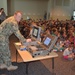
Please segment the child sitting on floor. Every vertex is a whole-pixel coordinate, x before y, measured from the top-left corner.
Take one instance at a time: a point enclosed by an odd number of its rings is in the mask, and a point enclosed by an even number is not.
[[[60,39],[59,37],[54,47],[53,51],[61,51],[61,53],[64,49],[64,44]]]
[[[68,37],[67,37],[64,42],[64,47],[67,48],[68,48],[71,42],[70,42]]]
[[[73,52],[72,53],[73,47],[72,43],[71,45],[70,43],[69,47],[64,50],[63,55],[64,59],[71,60],[73,60],[75,56]]]

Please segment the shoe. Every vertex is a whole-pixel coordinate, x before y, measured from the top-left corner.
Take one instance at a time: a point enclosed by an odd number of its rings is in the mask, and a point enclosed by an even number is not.
[[[12,71],[10,70],[15,70],[19,67],[17,66],[9,65],[11,66],[7,67],[7,70]]]
[[[0,67],[0,69],[6,69],[8,67],[4,64],[1,64]]]

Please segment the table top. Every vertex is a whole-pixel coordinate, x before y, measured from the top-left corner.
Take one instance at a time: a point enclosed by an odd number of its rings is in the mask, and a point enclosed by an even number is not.
[[[29,53],[31,52],[26,51],[28,50],[22,51],[17,47],[22,44],[20,42],[16,42],[18,43],[15,43],[16,50],[17,50],[23,60],[23,62],[28,62],[40,60],[45,59],[58,57],[58,54],[54,52],[53,51],[49,53],[49,55],[42,56],[38,56],[33,58],[31,54]]]

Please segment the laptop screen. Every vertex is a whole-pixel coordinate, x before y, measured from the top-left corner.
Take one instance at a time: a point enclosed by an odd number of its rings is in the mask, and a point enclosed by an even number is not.
[[[44,41],[44,45],[48,46],[50,43],[51,42],[51,38],[47,37]]]
[[[38,27],[33,27],[33,29],[32,36],[36,38],[38,37],[39,29]]]

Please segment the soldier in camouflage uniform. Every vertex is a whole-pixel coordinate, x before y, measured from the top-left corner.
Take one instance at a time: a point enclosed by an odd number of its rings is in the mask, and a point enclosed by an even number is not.
[[[25,38],[23,37],[19,31],[18,27],[18,23],[21,19],[22,17],[22,13],[20,11],[16,11],[18,12],[15,12],[14,16],[8,18],[3,22],[1,23],[0,28],[0,69],[8,68],[6,69],[9,70],[14,70],[18,68],[17,66],[13,66],[11,62],[11,54],[9,48],[9,36],[14,33],[19,39],[21,42],[25,42]]]

